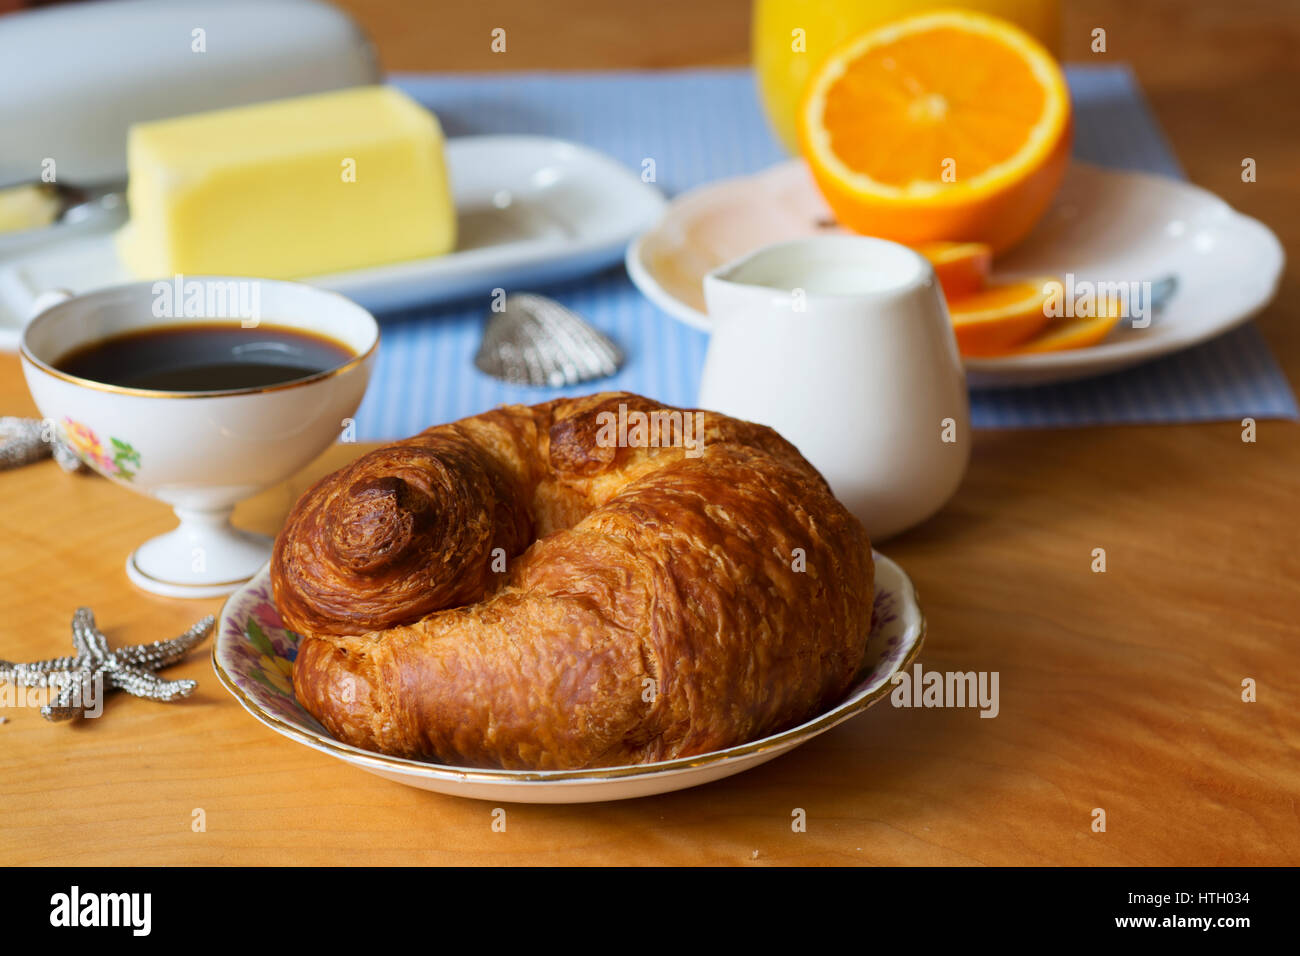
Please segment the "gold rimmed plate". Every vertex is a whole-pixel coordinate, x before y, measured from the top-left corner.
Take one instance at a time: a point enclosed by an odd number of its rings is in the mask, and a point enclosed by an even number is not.
[[[213,665],[219,680],[251,715],[280,734],[351,765],[402,784],[451,795],[501,802],[538,803],[582,803],[632,798],[685,789],[737,774],[773,759],[858,714],[889,693],[893,675],[907,668],[919,653],[925,634],[924,619],[911,581],[898,565],[876,552],[875,618],[859,678],[840,704],[798,726],[742,745],[697,756],[647,764],[579,770],[519,771],[470,768],[392,757],[336,741],[293,697],[291,677],[299,636],[285,627],[273,600],[268,566],[232,595],[222,610],[213,649]]]

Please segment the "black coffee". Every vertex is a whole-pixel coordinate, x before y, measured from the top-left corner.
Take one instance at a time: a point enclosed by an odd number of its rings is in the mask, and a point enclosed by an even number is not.
[[[264,387],[307,378],[340,366],[354,357],[354,352],[338,342],[312,333],[263,323],[249,329],[227,323],[196,323],[149,328],[119,335],[75,349],[53,364],[58,370],[88,380],[123,387],[176,392],[217,391]]]

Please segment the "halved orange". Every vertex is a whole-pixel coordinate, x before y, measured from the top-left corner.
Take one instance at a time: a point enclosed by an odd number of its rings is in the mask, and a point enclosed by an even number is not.
[[[800,149],[839,223],[854,231],[911,244],[936,240],[983,242],[999,253],[1023,238],[1044,213],[1065,174],[1071,137],[1071,106],[1062,73],[1050,54],[1033,38],[1007,21],[974,12],[952,10],[926,13],[897,20],[861,34],[828,57],[808,83],[799,115]]]
[[[1012,349],[1011,354],[1035,354],[1088,347],[1100,343],[1118,324],[1122,316],[1122,307],[1116,302],[1108,310],[1088,318],[1053,319],[1039,332]]]
[[[919,243],[913,248],[929,260],[943,289],[946,298],[950,300],[969,295],[982,289],[987,283],[992,263],[992,250],[988,245],[981,243],[966,243],[942,241]]]
[[[1053,295],[1059,295],[1059,280],[1048,277],[993,284],[976,293],[947,302],[960,353],[966,356],[981,357],[1006,354],[1044,328],[1049,322],[1048,304]]]

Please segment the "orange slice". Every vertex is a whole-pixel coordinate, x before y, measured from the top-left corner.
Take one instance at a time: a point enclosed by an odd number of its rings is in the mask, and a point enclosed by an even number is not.
[[[1071,137],[1070,102],[1061,70],[1039,42],[1006,21],[973,12],[950,10],[907,17],[863,33],[829,56],[808,82],[799,116],[800,149],[827,201],[842,225],[852,230],[911,244],[936,240],[983,242],[999,253],[1024,237],[1045,211],[1065,174]]]
[[[1055,295],[1059,295],[1059,280],[1046,277],[990,285],[981,291],[949,302],[948,307],[960,353],[966,356],[977,357],[1005,354],[1043,329],[1049,322],[1048,301]]]
[[[988,245],[981,243],[965,243],[941,241],[919,243],[913,248],[929,260],[943,289],[946,298],[952,300],[977,292],[986,285],[992,265],[992,250]]]
[[[1013,354],[1035,354],[1088,347],[1100,343],[1118,324],[1122,316],[1122,307],[1117,303],[1106,312],[1088,318],[1054,319],[1037,334],[1011,349]]]

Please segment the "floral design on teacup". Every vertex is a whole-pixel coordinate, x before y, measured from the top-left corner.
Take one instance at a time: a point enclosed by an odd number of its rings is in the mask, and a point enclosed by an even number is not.
[[[125,481],[132,481],[141,463],[141,455],[132,445],[118,438],[109,436],[110,449],[106,451],[96,433],[89,427],[65,416],[62,431],[66,441],[86,464],[105,475]]]

